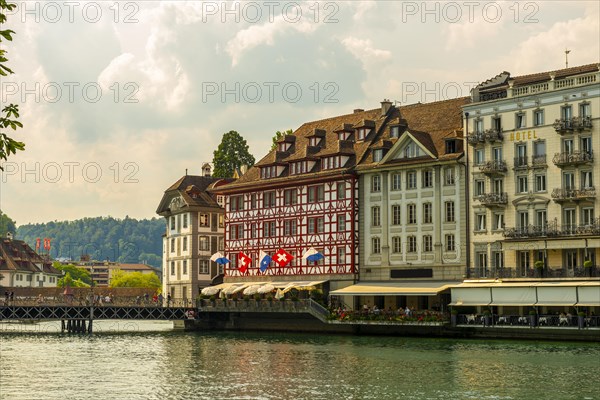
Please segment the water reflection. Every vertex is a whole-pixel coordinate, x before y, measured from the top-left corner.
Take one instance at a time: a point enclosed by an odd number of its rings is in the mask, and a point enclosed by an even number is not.
[[[0,365],[2,369],[1,399],[221,399],[239,398],[252,399],[592,399],[600,399],[597,386],[600,363],[600,346],[594,344],[491,341],[461,341],[441,339],[427,339],[251,333],[218,333],[202,334],[171,331],[169,324],[143,321],[134,325],[112,325],[109,321],[95,325],[95,335],[44,334],[44,326],[17,331],[0,326]]]

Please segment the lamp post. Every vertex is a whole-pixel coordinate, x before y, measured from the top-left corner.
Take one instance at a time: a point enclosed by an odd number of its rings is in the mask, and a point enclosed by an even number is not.
[[[470,201],[469,189],[470,185],[469,168],[469,159],[468,140],[469,136],[468,131],[468,124],[469,112],[464,112],[465,118],[466,138],[465,136],[466,145],[465,154],[466,152],[465,175],[465,207],[466,213],[465,217],[466,229],[466,233],[465,237],[466,241],[466,268],[465,273],[467,280],[470,276],[470,260],[471,256],[470,235]]]
[[[95,300],[94,291],[94,268],[92,265],[90,269],[91,273],[91,286],[90,284],[91,292],[90,313],[89,321],[88,326],[88,333],[92,333],[93,327],[94,305]]]

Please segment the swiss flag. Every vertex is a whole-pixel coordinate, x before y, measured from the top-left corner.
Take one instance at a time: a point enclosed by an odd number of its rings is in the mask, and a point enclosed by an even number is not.
[[[243,273],[245,273],[248,269],[251,263],[251,258],[242,252],[238,252],[238,270]]]
[[[279,266],[284,267],[289,263],[291,262],[291,261],[294,257],[283,249],[280,249],[274,254],[273,259]]]

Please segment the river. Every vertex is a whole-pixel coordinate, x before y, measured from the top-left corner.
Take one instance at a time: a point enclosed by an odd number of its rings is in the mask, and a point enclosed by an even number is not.
[[[600,344],[482,340],[424,339],[396,337],[367,337],[305,334],[212,332],[204,333],[173,331],[168,322],[137,322],[95,321],[93,336],[60,334],[57,322],[28,325],[0,323],[0,398],[8,400],[35,399],[161,399],[414,399],[600,399]]]

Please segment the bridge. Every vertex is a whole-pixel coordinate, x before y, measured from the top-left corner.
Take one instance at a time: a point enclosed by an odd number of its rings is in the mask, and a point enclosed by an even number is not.
[[[185,306],[180,302],[173,306],[137,304],[101,305],[94,304],[88,305],[72,305],[55,303],[51,304],[39,304],[29,301],[18,301],[0,306],[0,320],[37,321],[44,321],[61,320],[61,330],[71,333],[93,333],[93,320],[160,320],[171,321],[193,319],[196,314],[196,309],[190,304]]]

